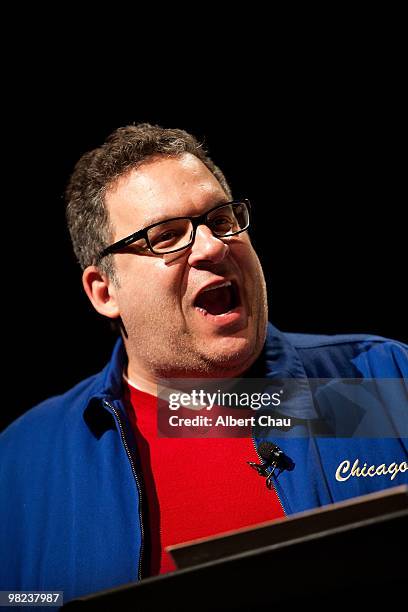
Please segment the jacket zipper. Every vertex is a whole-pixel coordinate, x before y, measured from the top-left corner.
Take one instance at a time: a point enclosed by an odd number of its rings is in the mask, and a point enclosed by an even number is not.
[[[285,511],[282,501],[276,488],[275,484],[271,478],[271,480],[273,489],[276,495],[284,515],[285,516],[287,516],[287,513]],[[263,460],[259,454],[258,451],[254,436],[251,435],[252,442],[254,446],[255,450],[256,453],[261,463],[263,462]]]
[[[128,445],[125,435],[122,423],[118,412],[107,400],[103,400],[104,404],[113,412],[116,418],[117,422],[119,426],[121,438],[127,454],[131,467],[138,491],[139,495],[139,517],[141,529],[141,542],[139,559],[138,570],[138,577],[140,581],[142,578],[142,560],[144,549],[144,531],[141,508],[142,508],[142,491],[137,475],[135,467]]]

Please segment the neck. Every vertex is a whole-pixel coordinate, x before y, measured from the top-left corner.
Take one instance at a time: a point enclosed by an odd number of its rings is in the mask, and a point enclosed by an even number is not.
[[[157,397],[157,380],[154,376],[150,375],[141,368],[140,367],[132,368],[130,362],[124,372],[124,377],[126,381],[139,390]]]
[[[139,390],[157,397],[158,393],[158,384],[163,384],[163,379],[180,379],[181,387],[183,379],[199,379],[203,378],[203,384],[205,379],[225,379],[225,385],[227,379],[233,379],[238,377],[261,378],[265,375],[263,360],[257,361],[261,353],[262,349],[257,353],[252,353],[245,363],[241,363],[239,367],[231,367],[231,369],[219,369],[213,372],[191,371],[170,370],[156,371],[155,368],[144,360],[140,360],[139,356],[132,354],[131,347],[126,345],[126,340],[125,345],[128,357],[128,365],[124,372],[125,376],[131,384]]]
[[[161,377],[157,377],[151,372],[146,370],[140,363],[134,364],[130,360],[124,374],[126,381],[139,390],[143,392],[148,393],[156,397],[158,394],[158,383]],[[214,376],[209,378],[225,378],[224,386],[228,385],[226,380],[231,379],[231,384],[233,384],[233,379],[238,377],[261,378],[265,376],[264,366],[257,361],[248,368],[236,373],[232,373],[228,376],[221,376],[219,372],[214,374]],[[191,378],[201,378],[198,376],[193,374],[187,375],[186,373],[186,377],[189,383]],[[182,383],[180,379],[181,388],[183,386]],[[203,384],[205,384],[205,379],[203,379]]]

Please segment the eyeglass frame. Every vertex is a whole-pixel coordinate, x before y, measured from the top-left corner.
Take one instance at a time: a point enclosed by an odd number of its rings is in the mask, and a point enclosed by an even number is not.
[[[237,235],[249,229],[251,208],[249,199],[244,199],[234,200],[220,204],[212,208],[201,215],[195,216],[181,216],[162,220],[139,230],[124,238],[110,245],[101,251],[98,257],[98,262],[104,257],[119,251],[123,248],[132,244],[143,237],[149,250],[156,255],[161,255],[173,253],[186,249],[192,245],[195,240],[197,227],[204,224],[212,231],[205,221],[206,217],[215,210],[230,205],[243,203],[246,205],[248,214],[248,223],[245,228],[233,233],[222,236],[218,236],[212,232],[215,237],[220,238],[224,238]],[[164,223],[175,221],[182,219],[188,219],[191,223],[193,228],[190,242],[184,246],[166,253],[160,252],[155,252],[149,241],[148,235],[148,231],[153,228]]]

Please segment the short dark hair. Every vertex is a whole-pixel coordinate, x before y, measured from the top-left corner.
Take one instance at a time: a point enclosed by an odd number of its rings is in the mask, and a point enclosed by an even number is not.
[[[99,254],[112,240],[113,232],[105,202],[105,194],[117,179],[156,155],[175,157],[187,153],[191,153],[204,163],[220,183],[228,197],[232,198],[230,188],[222,172],[212,161],[200,142],[185,130],[164,128],[146,123],[117,128],[101,146],[83,155],[76,164],[66,189],[66,216],[75,254],[82,268],[97,264]],[[112,256],[107,256],[97,265],[115,281],[115,273]]]

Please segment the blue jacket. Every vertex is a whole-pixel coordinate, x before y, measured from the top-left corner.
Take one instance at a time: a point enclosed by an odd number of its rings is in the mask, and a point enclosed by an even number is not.
[[[144,544],[140,472],[135,441],[121,401],[122,371],[127,357],[120,339],[115,346],[111,360],[101,373],[83,381],[65,394],[47,400],[12,423],[0,437],[0,556],[0,590],[63,590],[65,600],[140,579]],[[408,440],[397,437],[380,439],[364,438],[305,437],[299,428],[300,435],[278,441],[279,445],[293,461],[294,469],[282,471],[275,479],[274,485],[286,512],[293,513],[408,482],[408,471],[399,473],[393,480],[387,475],[336,480],[335,472],[341,462],[347,460],[352,463],[357,459],[366,466],[407,462]],[[266,343],[258,364],[266,378],[408,378],[408,347],[395,341],[361,335],[325,336],[286,334],[269,325]],[[306,391],[299,423],[301,429],[314,415],[311,398]],[[407,389],[403,387],[404,408],[408,406]]]

